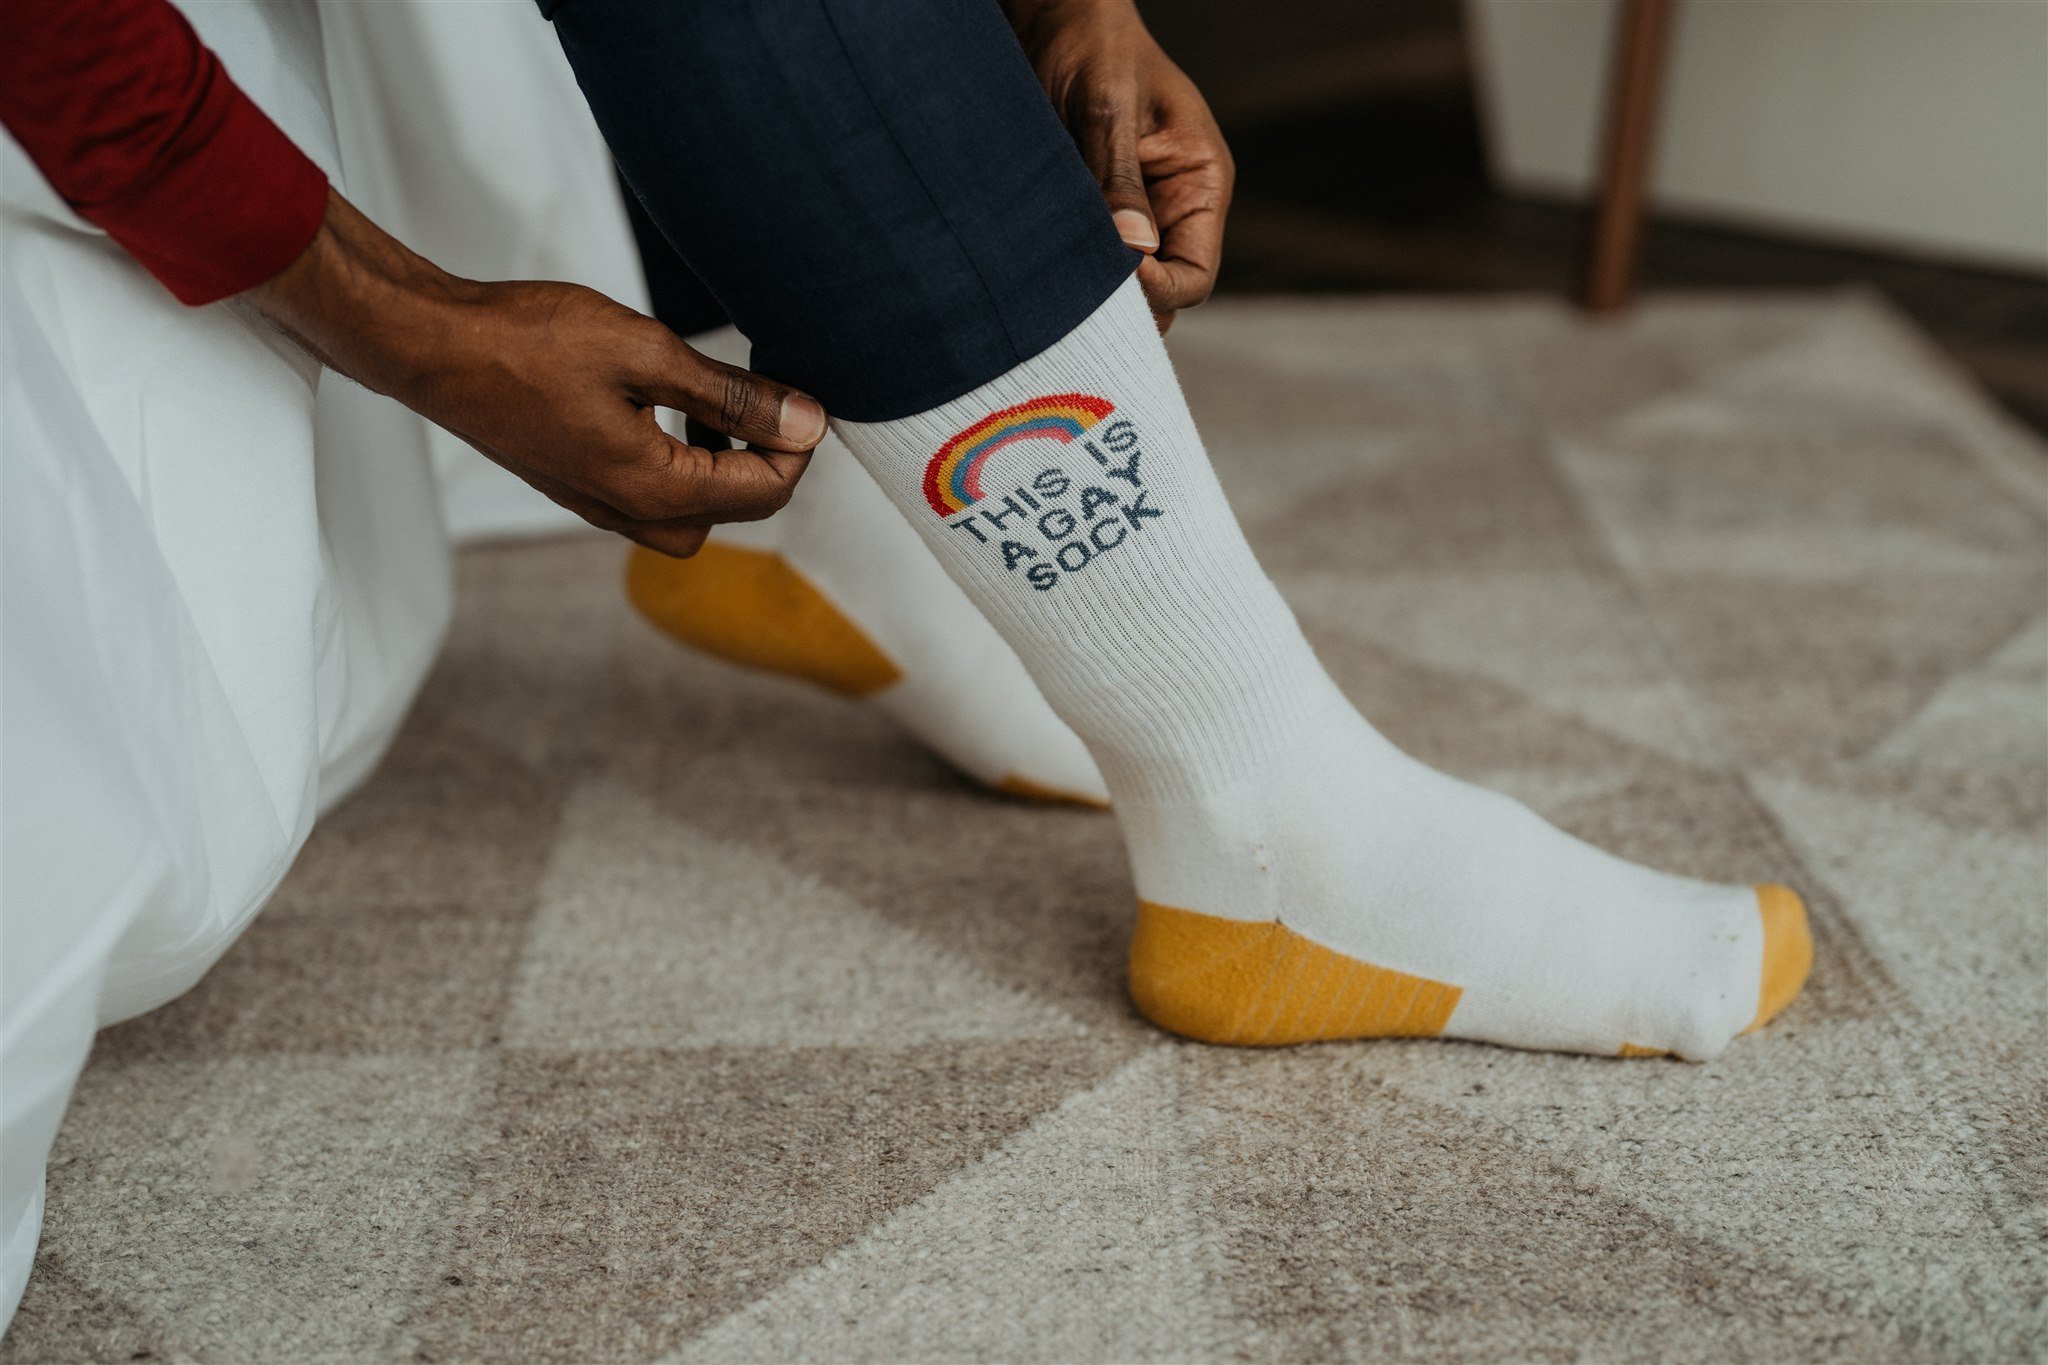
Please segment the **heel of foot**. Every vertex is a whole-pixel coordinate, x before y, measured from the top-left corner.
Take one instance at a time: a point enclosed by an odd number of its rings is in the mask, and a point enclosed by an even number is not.
[[[1757,1012],[1745,1032],[1755,1032],[1792,1002],[1803,986],[1813,961],[1813,946],[1805,907],[1799,895],[1782,885],[1768,884],[1755,887],[1763,931],[1763,947]]]
[[[1237,921],[1141,901],[1130,956],[1130,992],[1139,1012],[1164,1029],[1202,1042],[1254,1046],[1373,1037],[1428,1037],[1441,1035],[1456,1007],[1462,988],[1377,966],[1328,949],[1274,921]]]
[[[900,679],[900,670],[863,631],[778,553],[713,542],[689,560],[679,560],[636,546],[627,563],[627,593],[634,606],[654,625],[682,642],[743,665],[797,677],[850,696],[866,696],[885,689]]]

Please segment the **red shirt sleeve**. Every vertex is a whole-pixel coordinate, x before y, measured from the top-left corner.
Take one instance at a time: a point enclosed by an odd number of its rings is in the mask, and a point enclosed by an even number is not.
[[[312,239],[325,212],[326,177],[239,88],[169,0],[0,0],[0,119],[72,210],[104,230],[186,304],[206,304],[260,283],[289,265]]]

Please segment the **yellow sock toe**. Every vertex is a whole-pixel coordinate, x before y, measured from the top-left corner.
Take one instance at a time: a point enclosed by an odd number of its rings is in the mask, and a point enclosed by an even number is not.
[[[1756,887],[1764,940],[1758,1010],[1746,1032],[1756,1031],[1796,998],[1806,979],[1813,960],[1813,947],[1805,908],[1799,895],[1782,885],[1768,884]]]
[[[626,567],[628,598],[650,622],[680,641],[744,665],[794,676],[850,696],[867,696],[890,686],[902,676],[898,668],[861,629],[778,553],[710,542],[687,561],[635,547]]]

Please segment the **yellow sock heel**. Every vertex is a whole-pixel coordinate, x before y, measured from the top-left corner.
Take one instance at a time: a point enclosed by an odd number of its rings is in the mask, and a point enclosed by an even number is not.
[[[1377,1037],[1440,1036],[1459,1000],[1461,988],[1366,963],[1323,947],[1276,922],[1241,922],[1141,901],[1130,956],[1129,982],[1132,999],[1142,1015],[1164,1029],[1203,1042],[1252,1046]]]
[[[686,561],[634,547],[627,564],[627,592],[632,603],[652,624],[684,643],[740,664],[801,678],[842,694],[861,698],[898,682],[901,670],[861,630],[779,554],[712,542]]]
[[[1046,785],[1015,774],[1010,774],[991,784],[994,790],[1023,800],[1057,804],[1072,804],[1099,810],[1111,809],[1108,801]]]
[[[1130,952],[1129,987],[1134,1004],[1145,1017],[1166,1030],[1202,1042],[1246,1046],[1269,1046],[1328,1040],[1441,1036],[1462,994],[1462,988],[1372,964],[1325,947],[1274,921],[1244,922],[1141,901]],[[1810,969],[1813,951],[1804,905],[1796,894],[1781,885],[1755,888],[1764,934],[1758,1010],[1746,1033],[1761,1027],[1796,998]],[[1669,1050],[1623,1043],[1621,1057],[1669,1057]]]
[[[867,698],[902,680],[900,667],[821,591],[779,553],[711,541],[689,560],[678,560],[638,546],[630,551],[626,573],[627,596],[644,618],[677,641],[742,665],[799,678],[847,696]],[[1009,796],[1107,809],[1106,801],[1039,782],[1018,773],[987,783]]]

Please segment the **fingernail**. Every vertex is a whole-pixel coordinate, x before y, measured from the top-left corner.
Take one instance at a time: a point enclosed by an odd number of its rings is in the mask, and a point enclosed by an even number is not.
[[[1156,250],[1159,244],[1157,233],[1146,215],[1138,211],[1126,209],[1114,212],[1113,219],[1123,243],[1139,250],[1149,252]]]
[[[801,393],[791,393],[784,399],[779,412],[778,431],[782,436],[798,442],[813,442],[822,438],[826,427],[826,420],[823,408],[813,399]]]

